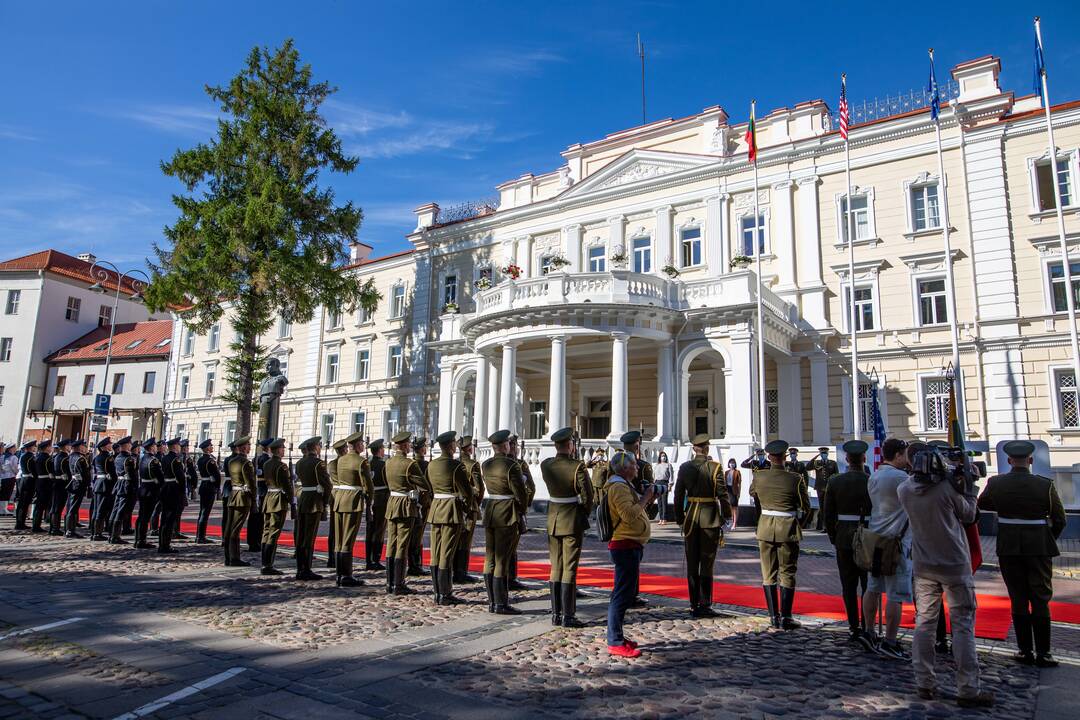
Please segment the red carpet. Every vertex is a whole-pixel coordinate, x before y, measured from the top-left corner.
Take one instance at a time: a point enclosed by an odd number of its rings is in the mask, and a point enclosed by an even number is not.
[[[1011,624],[1011,611],[1008,597],[984,594],[977,594],[976,635],[982,638],[1002,640],[1007,637]],[[794,608],[795,614],[842,621],[846,616],[841,598],[837,596],[803,591],[797,593]],[[761,586],[714,582],[713,600],[718,603],[762,610],[766,608]],[[640,587],[642,593],[684,600],[689,599],[685,578],[663,575],[641,574]],[[614,581],[613,569],[583,565],[579,568],[578,581],[581,586],[612,589]],[[1051,602],[1052,618],[1057,622],[1080,624],[1080,603]],[[550,567],[547,563],[521,562],[518,569],[521,578],[548,581]],[[914,607],[906,603],[902,618],[902,627],[914,627]],[[483,556],[473,555],[470,560],[470,570],[482,572],[484,560]],[[197,530],[195,522],[181,521],[181,532],[194,536]],[[294,543],[292,533],[283,532],[278,544],[291,547]],[[315,546],[317,551],[327,552],[327,537],[318,535]],[[365,545],[362,541],[356,541],[354,557],[363,558]],[[211,524],[207,534],[221,537],[220,526]],[[424,561],[429,562],[429,554],[425,550]],[[246,529],[240,535],[246,540]],[[79,514],[85,518],[86,510]]]

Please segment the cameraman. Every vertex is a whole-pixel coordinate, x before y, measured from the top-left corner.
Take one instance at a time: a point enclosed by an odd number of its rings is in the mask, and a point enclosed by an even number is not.
[[[975,483],[966,478],[956,484],[958,467],[955,459],[946,460],[941,451],[935,448],[929,448],[914,455],[912,477],[899,487],[897,496],[911,523],[916,621],[913,643],[913,666],[918,694],[921,699],[933,699],[936,695],[934,638],[943,592],[948,602],[953,638],[953,654],[956,664],[957,704],[963,707],[991,707],[994,703],[994,693],[981,689],[974,634],[976,599],[969,549],[964,527],[974,522],[977,516]]]

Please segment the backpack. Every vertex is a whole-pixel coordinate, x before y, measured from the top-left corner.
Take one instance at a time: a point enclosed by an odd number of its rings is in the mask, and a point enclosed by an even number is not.
[[[616,523],[613,520],[607,498],[607,494],[606,490],[600,490],[599,497],[594,513],[597,531],[599,539],[604,542],[608,542],[612,539]]]
[[[906,526],[899,536],[885,535],[873,532],[860,523],[852,540],[854,559],[857,566],[875,577],[891,576],[896,574],[900,561],[900,556],[903,551],[901,539],[906,530]]]

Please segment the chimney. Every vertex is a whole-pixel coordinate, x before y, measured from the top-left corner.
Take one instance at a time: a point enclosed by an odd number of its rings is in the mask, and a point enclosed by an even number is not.
[[[428,203],[415,209],[414,212],[417,218],[417,225],[414,232],[422,230],[431,226],[436,223],[439,211],[439,206],[435,203]]]
[[[354,264],[367,260],[371,253],[373,248],[369,245],[358,241],[353,241],[349,243],[349,249],[350,263]]]
[[[77,255],[77,259],[81,260],[88,263],[93,264],[97,259],[95,255],[89,252],[85,252]]]

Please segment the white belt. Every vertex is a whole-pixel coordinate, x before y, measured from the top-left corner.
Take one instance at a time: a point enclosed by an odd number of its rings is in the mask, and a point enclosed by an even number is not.
[[[841,521],[845,521],[858,522],[864,520],[863,516],[847,514],[837,514],[837,520]]]
[[[210,476],[200,476],[200,482],[214,481],[214,478]]]
[[[348,491],[360,490],[364,489],[360,486],[344,485],[334,485],[331,487],[335,490],[346,490]]]
[[[549,502],[559,504],[575,504],[579,503],[579,498],[576,496],[572,497],[553,497],[549,498]]]
[[[443,500],[452,499],[457,499],[457,495],[450,493],[433,493],[433,499]]]
[[[124,479],[124,480],[128,479],[128,477],[126,473],[123,473],[118,475],[118,479]]]
[[[301,492],[321,492],[323,487],[319,486],[301,486],[300,489]]]
[[[418,499],[419,495],[418,491],[403,492],[395,491],[390,490],[390,495],[393,497],[404,497],[414,499]]]
[[[792,511],[779,511],[775,510],[763,509],[760,513],[765,516],[776,517],[786,517],[793,518],[798,517],[796,513]]]
[[[1032,520],[1032,519],[1006,518],[998,517],[998,524],[1025,525],[1044,525],[1048,524],[1046,518],[1036,519]]]
[[[283,493],[284,491],[283,489],[277,488],[271,488],[266,490],[267,494],[272,493]]]
[[[150,484],[157,484],[158,480],[153,478],[149,479],[141,479],[140,477],[140,482]]]
[[[95,481],[96,480],[106,480],[110,479],[110,476],[106,475],[98,474],[94,476]]]
[[[248,492],[251,490],[245,485],[236,485],[238,486],[233,486],[229,489],[233,492]]]
[[[175,483],[179,481],[175,478],[166,478],[165,477],[164,482],[169,483]]]
[[[488,494],[485,499],[492,500],[515,500],[515,497],[512,495],[506,495]]]
[[[377,491],[388,490],[388,486],[384,485],[381,486],[375,486],[374,485],[373,490]]]

